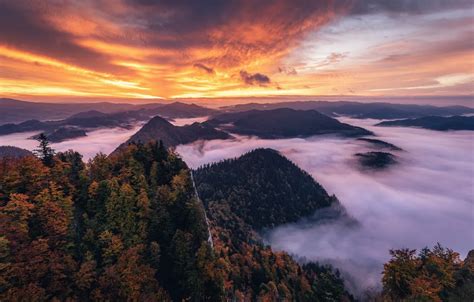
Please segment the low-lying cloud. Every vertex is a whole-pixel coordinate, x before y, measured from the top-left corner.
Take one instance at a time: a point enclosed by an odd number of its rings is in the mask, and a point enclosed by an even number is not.
[[[281,226],[266,234],[266,239],[274,249],[283,250],[300,257],[330,263],[342,271],[350,288],[358,295],[363,289],[379,286],[384,263],[389,259],[389,250],[404,247],[421,249],[426,246],[432,246],[438,242],[461,253],[463,257],[474,247],[474,219],[473,215],[474,177],[473,132],[438,132],[420,129],[371,127],[376,121],[344,120],[365,127],[375,132],[382,139],[406,150],[397,154],[401,163],[383,172],[371,172],[360,170],[353,157],[354,153],[371,150],[371,146],[357,140],[328,137],[315,137],[303,139],[264,140],[255,138],[241,137],[231,141],[219,140],[180,146],[176,149],[191,167],[195,168],[203,164],[237,156],[254,148],[267,147],[276,149],[307,171],[331,193],[335,194],[351,215],[361,223],[358,227],[349,227],[342,223],[317,224],[297,223]]]
[[[327,136],[274,140],[266,140],[236,135],[234,140],[216,140],[178,146],[177,151],[191,168],[204,164],[238,156],[255,148],[266,147],[276,149],[307,171],[331,194],[335,194],[351,216],[360,221],[359,225],[350,227],[344,222],[310,224],[306,221],[281,226],[265,234],[265,239],[275,250],[284,250],[299,257],[333,264],[343,272],[348,285],[355,294],[366,288],[379,286],[383,265],[389,258],[389,249],[404,248],[421,248],[434,245],[438,242],[461,253],[463,257],[474,247],[474,143],[474,132],[457,131],[453,132],[439,132],[421,129],[372,127],[378,121],[346,119],[342,121],[364,127],[376,133],[378,138],[398,146],[406,151],[396,152],[400,163],[382,172],[372,172],[361,170],[353,156],[357,152],[373,150],[366,142]],[[138,125],[132,129],[117,128],[92,131],[85,137],[51,145],[58,151],[73,149],[83,154],[85,161],[99,152],[109,153],[139,129]],[[27,139],[36,133],[32,132],[0,136],[0,145],[13,145],[31,150],[36,147],[37,141]],[[181,125],[203,120],[199,119],[177,119],[173,123]]]
[[[59,152],[66,151],[71,149],[80,153],[83,155],[83,160],[87,161],[98,153],[101,152],[105,154],[109,154],[141,128],[142,124],[138,124],[129,129],[121,128],[114,128],[100,129],[88,132],[86,137],[79,138],[51,144],[52,148]],[[12,145],[32,151],[37,147],[38,142],[29,138],[41,132],[28,132],[26,133],[17,133],[8,135],[0,136],[0,145]]]

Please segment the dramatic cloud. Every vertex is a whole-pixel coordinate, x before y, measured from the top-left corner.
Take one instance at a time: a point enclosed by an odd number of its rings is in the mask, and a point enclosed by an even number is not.
[[[418,249],[440,243],[457,251],[464,257],[472,247],[474,223],[472,218],[474,175],[472,132],[436,132],[418,129],[370,127],[376,121],[345,120],[366,127],[378,134],[380,139],[393,143],[406,151],[396,153],[401,163],[383,172],[370,172],[361,170],[352,155],[356,153],[371,150],[370,146],[356,140],[326,137],[315,137],[307,139],[264,140],[253,138],[240,137],[235,141],[212,141],[191,145],[179,146],[177,150],[191,167],[232,157],[236,157],[249,150],[260,147],[270,147],[278,150],[311,174],[331,193],[335,194],[351,215],[361,223],[358,227],[348,227],[343,223],[318,224],[298,223],[282,226],[266,234],[267,241],[276,249],[283,250],[300,257],[330,263],[342,270],[349,286],[357,294],[368,287],[380,287],[382,264],[389,259],[389,249],[409,247]]]
[[[472,42],[472,10],[468,10],[470,1],[410,1],[340,0],[318,1],[296,0],[237,0],[221,1],[217,0],[189,1],[154,0],[14,1],[0,0],[0,94],[12,97],[50,96],[144,98],[179,98],[290,95],[318,95],[339,93],[353,89],[365,95],[390,94],[471,94],[472,80],[432,86],[442,76],[469,73],[467,61],[474,48]],[[268,85],[250,77],[250,85],[238,76],[242,69],[252,75],[258,72],[281,85]],[[382,58],[398,58],[395,68],[389,63]],[[330,57],[334,54],[350,54],[346,57]],[[287,69],[274,66],[292,66]]]
[[[195,67],[204,71],[209,74],[213,74],[215,73],[214,69],[205,65],[200,63],[197,63],[193,65]]]
[[[352,14],[367,14],[380,12],[389,13],[419,14],[437,12],[449,9],[472,9],[473,2],[469,0],[454,0],[448,1],[426,0],[399,0],[395,1],[387,0],[361,0],[359,1],[353,1]]]
[[[239,74],[243,82],[248,85],[254,85],[265,86],[269,84],[271,82],[269,77],[263,74],[259,73],[251,74],[247,72],[242,70]]]
[[[0,93],[13,94],[49,95],[112,96],[151,98],[155,97],[192,96],[224,90],[237,90],[246,86],[233,76],[243,69],[263,70],[289,53],[308,32],[318,29],[348,8],[346,3],[278,0],[274,1],[163,1],[134,0],[82,1],[30,1],[0,1],[0,65],[2,69],[0,76]],[[205,75],[214,75],[213,68],[220,70],[211,82]],[[258,84],[253,90],[262,90]]]

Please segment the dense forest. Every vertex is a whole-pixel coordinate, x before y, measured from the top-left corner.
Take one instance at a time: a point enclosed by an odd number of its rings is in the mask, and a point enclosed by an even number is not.
[[[229,160],[199,169],[192,174],[184,162],[172,151],[166,149],[162,143],[133,144],[110,156],[100,154],[85,164],[74,150],[55,154],[43,134],[36,155],[26,154],[21,157],[3,157],[0,162],[0,301],[350,301],[354,299],[346,290],[341,275],[330,267],[312,263],[299,263],[286,253],[274,251],[263,244],[257,231],[309,215],[317,209],[328,209],[338,204],[337,199],[330,195],[306,173],[275,151],[267,149],[257,150],[234,160]],[[392,251],[392,258],[385,266],[382,279],[383,291],[372,298],[383,301],[465,301],[473,295],[474,283],[473,262],[474,252],[464,261],[453,251],[438,246],[431,250],[425,249],[417,255],[411,250]],[[198,197],[192,178],[196,178]],[[213,237],[209,242],[209,229]]]
[[[270,228],[284,223],[296,221],[301,218],[311,216],[317,209],[333,207],[339,210],[338,215],[344,215],[344,211],[335,197],[329,195],[312,177],[273,149],[257,149],[240,157],[201,167],[194,172],[199,194],[205,205],[210,220],[215,249],[220,259],[226,263],[226,291],[247,301],[252,301],[264,297],[266,301],[276,301],[280,298],[284,301],[346,301],[353,299],[344,288],[343,281],[338,272],[327,266],[321,266],[315,263],[308,263],[301,266],[286,253],[273,251],[270,247],[264,245],[258,232],[265,228]]]
[[[88,300],[111,301],[164,301],[168,300],[219,301],[223,295],[223,280],[218,273],[217,262],[207,241],[207,230],[202,206],[195,197],[188,169],[182,160],[159,144],[131,145],[124,151],[112,157],[100,154],[88,163],[84,164],[79,153],[71,151],[55,154],[44,140],[40,152],[41,158],[30,156],[17,159],[5,159],[0,162],[0,280],[0,301]]]
[[[132,144],[122,151],[109,157],[100,154],[84,165],[80,154],[70,151],[55,154],[43,136],[37,157],[5,158],[0,161],[0,287],[0,301],[56,300],[133,301],[223,301],[227,299],[273,301],[278,298],[287,301],[337,301],[347,296],[341,279],[328,268],[313,264],[301,266],[285,253],[275,253],[269,247],[240,240],[233,242],[216,241],[214,247],[209,244],[204,208],[195,193],[190,172],[185,163],[174,153],[159,143]],[[222,236],[235,240],[227,230]],[[215,228],[227,229],[212,222]]]
[[[383,291],[375,300],[386,301],[454,301],[458,302],[473,301],[474,297],[474,250],[471,250],[464,261],[460,260],[460,255],[452,250],[442,247],[439,243],[431,249],[425,247],[417,255],[416,250],[406,249],[394,250],[390,251],[391,256],[391,260],[384,265],[383,278],[382,277]]]

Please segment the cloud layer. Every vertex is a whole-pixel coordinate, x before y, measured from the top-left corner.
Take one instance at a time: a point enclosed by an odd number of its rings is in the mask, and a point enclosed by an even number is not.
[[[80,153],[83,155],[83,160],[87,161],[100,152],[108,154],[115,150],[120,145],[141,128],[142,124],[138,124],[130,129],[118,128],[101,129],[87,132],[87,136],[71,140],[51,144],[53,149],[58,152],[66,151],[71,149]],[[29,132],[27,133],[18,133],[0,136],[0,145],[11,145],[26,149],[31,151],[37,148],[38,142],[29,138],[40,132]]]
[[[354,153],[370,150],[370,146],[358,141],[331,137],[303,139],[265,140],[241,137],[235,141],[215,141],[178,147],[178,151],[192,168],[206,163],[237,156],[253,148],[266,147],[277,149],[315,177],[330,193],[334,193],[352,216],[361,222],[361,226],[349,228],[345,225],[337,223],[320,225],[303,223],[291,224],[277,228],[266,235],[268,242],[275,248],[309,259],[332,263],[344,272],[347,282],[354,292],[359,293],[366,288],[379,286],[382,264],[389,259],[388,249],[408,247],[417,249],[427,246],[432,246],[438,242],[460,252],[464,257],[474,242],[474,199],[474,149],[472,132],[435,132],[419,129],[370,127],[375,121],[363,121],[345,120],[371,129],[383,139],[406,150],[398,153],[400,164],[384,172],[370,172],[361,170],[353,158]]]

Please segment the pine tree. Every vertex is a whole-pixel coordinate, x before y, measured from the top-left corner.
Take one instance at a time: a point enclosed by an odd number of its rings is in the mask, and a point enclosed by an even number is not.
[[[34,150],[34,152],[43,162],[46,166],[51,167],[53,166],[54,162],[54,157],[55,151],[50,147],[50,143],[48,140],[47,136],[43,133],[42,133],[37,137],[37,142],[38,140],[39,144],[38,148]]]

